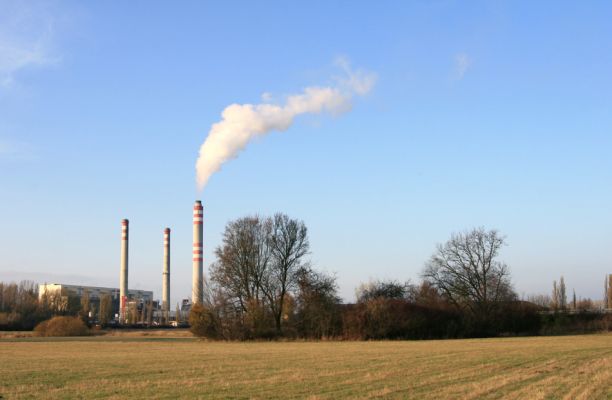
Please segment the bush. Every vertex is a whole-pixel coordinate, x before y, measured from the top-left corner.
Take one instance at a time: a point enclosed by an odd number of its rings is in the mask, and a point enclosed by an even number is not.
[[[542,323],[541,334],[548,335],[581,334],[604,331],[608,331],[612,326],[612,315],[608,314],[581,312],[582,313],[572,314],[559,313],[542,315]]]
[[[428,339],[457,337],[461,332],[461,319],[459,314],[451,309],[415,304],[405,300],[378,298],[369,301],[343,307],[343,320],[344,338],[353,340],[358,339],[373,340],[388,339]]]
[[[78,317],[62,316],[58,316],[42,322],[35,327],[34,331],[37,336],[49,337],[68,336],[86,336],[90,334],[90,331],[83,321]]]
[[[220,337],[217,318],[215,314],[208,308],[198,303],[197,303],[192,306],[189,316],[190,331],[196,336],[211,339],[219,339]]]

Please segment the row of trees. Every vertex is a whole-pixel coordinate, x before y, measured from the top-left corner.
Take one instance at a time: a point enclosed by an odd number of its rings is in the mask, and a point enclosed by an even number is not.
[[[480,228],[454,235],[445,243],[438,246],[422,272],[422,282],[373,281],[359,286],[356,304],[341,304],[335,276],[317,270],[307,261],[310,249],[307,229],[304,223],[281,214],[270,217],[251,216],[232,221],[225,228],[222,244],[215,250],[217,260],[211,267],[210,279],[205,285],[205,304],[193,306],[189,319],[193,332],[211,338],[236,340],[257,338],[292,337],[316,338],[337,337],[357,339],[380,338],[420,338],[486,336],[504,334],[537,333],[544,323],[558,329],[560,318],[544,319],[537,313],[547,306],[556,311],[568,308],[566,288],[563,277],[553,284],[552,296],[540,296],[529,301],[520,301],[512,287],[508,265],[496,260],[506,240],[497,231]],[[87,293],[78,298],[63,293],[38,297],[36,287],[32,282],[18,284],[0,284],[0,329],[31,329],[36,323],[56,315],[78,315],[85,321],[98,320],[104,324],[111,320],[115,305],[109,295],[92,304]],[[150,303],[140,308],[133,304],[127,312],[132,323],[151,322],[152,312]],[[587,303],[579,304],[574,295],[570,306],[575,309]],[[572,324],[565,319],[561,325]]]
[[[39,306],[36,287],[33,282],[24,281],[18,284],[14,283],[4,283],[0,282],[0,329],[31,329],[44,317],[46,310]]]
[[[423,282],[419,284],[402,283],[393,281],[372,281],[358,288],[356,305],[342,305],[338,295],[335,277],[316,270],[307,261],[309,244],[306,225],[281,213],[271,217],[246,217],[231,222],[226,226],[222,244],[216,250],[217,261],[212,265],[210,279],[206,286],[206,304],[194,306],[189,320],[195,333],[211,338],[234,339],[267,338],[280,336],[313,338],[330,337],[359,338],[421,338],[493,335],[506,332],[511,333],[532,332],[537,330],[537,307],[518,301],[511,285],[508,267],[496,259],[505,239],[497,232],[478,229],[452,236],[448,242],[438,247],[423,271]]]
[[[553,287],[551,295],[540,294],[527,296],[526,301],[530,302],[546,310],[553,312],[583,312],[601,309],[612,308],[608,303],[607,293],[609,288],[605,284],[604,293],[605,295],[602,301],[595,301],[590,298],[584,298],[576,296],[575,290],[572,291],[572,297],[568,299],[565,281],[562,275],[558,281],[553,281]],[[605,279],[607,284],[608,277]]]
[[[30,330],[39,323],[54,316],[79,316],[85,324],[96,319],[104,324],[109,322],[113,317],[114,306],[111,296],[106,295],[94,303],[90,302],[89,294],[85,293],[81,296],[75,296],[65,292],[61,293],[44,293],[39,297],[37,284],[30,281],[23,281],[19,283],[6,283],[0,282],[0,330]]]

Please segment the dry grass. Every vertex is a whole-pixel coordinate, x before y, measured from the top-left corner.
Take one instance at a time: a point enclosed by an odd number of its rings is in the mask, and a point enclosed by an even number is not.
[[[184,337],[150,336],[106,336],[75,339],[0,339],[0,393],[5,399],[22,398],[203,398],[269,399],[276,398],[332,399],[346,398],[485,399],[581,399],[612,398],[612,335],[437,341],[391,342],[207,343]]]
[[[193,334],[187,329],[178,329],[174,328],[172,329],[145,329],[147,330],[128,329],[104,330],[100,332],[108,336],[119,337],[155,337],[178,338],[193,338]]]

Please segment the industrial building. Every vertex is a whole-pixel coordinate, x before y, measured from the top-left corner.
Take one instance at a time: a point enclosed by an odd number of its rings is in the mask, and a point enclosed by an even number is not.
[[[120,292],[118,288],[113,288],[75,285],[53,283],[49,284],[39,284],[39,300],[46,295],[50,295],[73,296],[81,298],[86,292],[92,301],[99,301],[100,298],[105,295],[110,295],[113,300],[118,300]],[[128,291],[128,297],[134,299],[145,302],[153,301],[153,291],[137,290],[132,289]]]
[[[121,324],[134,323],[133,314],[144,315],[143,309],[146,305],[149,322],[168,324],[173,320],[182,319],[180,315],[173,311],[170,302],[170,281],[171,254],[170,241],[171,229],[167,227],[163,231],[162,288],[162,297],[161,302],[153,300],[153,291],[128,289],[129,265],[129,219],[122,219],[121,224],[120,269],[119,288],[114,288],[54,283],[39,285],[39,300],[52,295],[57,307],[66,308],[70,300],[76,298],[80,299],[87,294],[91,304],[96,305],[98,310],[101,299],[107,295],[111,297],[114,320]],[[192,298],[183,300],[180,309],[180,314],[188,315],[192,304],[203,303],[203,207],[201,201],[196,200],[193,209],[192,286]],[[128,318],[131,312],[132,318]]]

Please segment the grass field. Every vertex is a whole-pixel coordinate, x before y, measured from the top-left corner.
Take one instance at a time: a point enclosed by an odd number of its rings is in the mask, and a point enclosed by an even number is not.
[[[279,398],[333,399],[346,398],[485,399],[612,398],[612,335],[434,341],[388,342],[203,343],[185,336],[175,337],[165,334],[148,336],[129,335],[92,337],[77,339],[0,338],[0,395],[3,399],[24,398],[215,398],[266,399]]]

